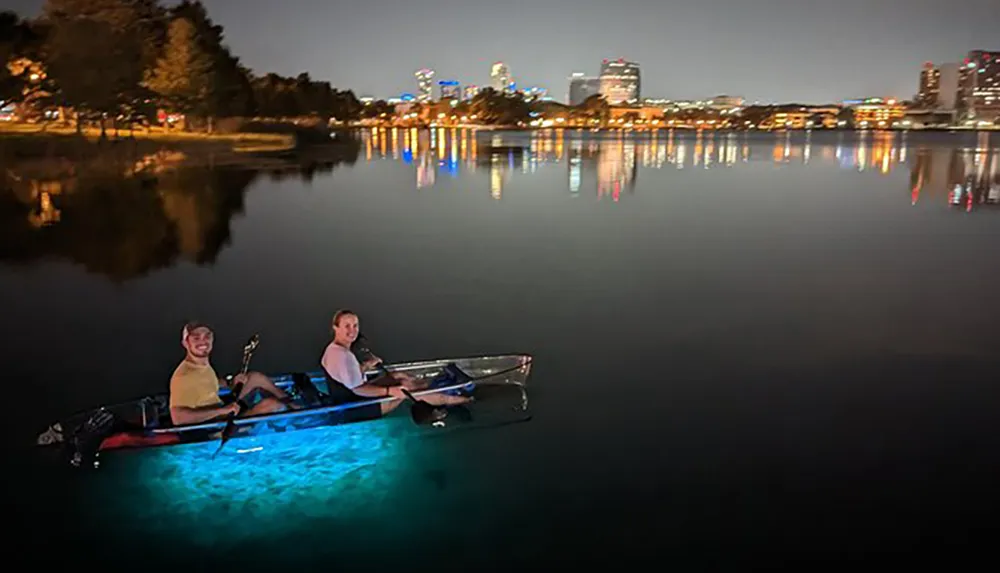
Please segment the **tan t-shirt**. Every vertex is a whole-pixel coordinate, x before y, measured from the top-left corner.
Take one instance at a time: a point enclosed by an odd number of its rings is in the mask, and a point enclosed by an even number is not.
[[[176,367],[170,382],[170,407],[180,407],[197,408],[223,405],[218,394],[220,389],[219,378],[211,365],[200,366],[185,360]]]

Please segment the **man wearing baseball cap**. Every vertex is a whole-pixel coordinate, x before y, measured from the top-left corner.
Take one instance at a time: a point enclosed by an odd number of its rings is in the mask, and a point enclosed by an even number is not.
[[[208,323],[193,321],[186,324],[182,331],[182,345],[186,351],[186,356],[174,371],[170,383],[170,413],[173,424],[180,425],[199,423],[223,418],[231,414],[239,414],[239,403],[224,404],[219,396],[219,389],[230,384],[217,375],[209,360],[214,340],[214,334]],[[255,404],[241,414],[248,416],[284,411],[289,397],[266,376],[256,371],[234,376],[231,382],[234,386],[241,381],[244,385],[238,399],[245,400],[256,391],[263,397]]]

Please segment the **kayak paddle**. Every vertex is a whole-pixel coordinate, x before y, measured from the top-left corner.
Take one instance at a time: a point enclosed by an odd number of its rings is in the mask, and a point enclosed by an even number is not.
[[[240,410],[236,413],[232,413],[227,417],[226,424],[223,430],[219,447],[213,455],[213,459],[219,453],[235,432],[236,428],[235,421],[239,414],[243,413],[247,406],[246,402],[240,399],[240,394],[244,386],[244,382],[239,382],[233,386],[231,394],[236,398]],[[259,344],[260,339],[259,334],[255,333],[248,341],[244,347],[241,374],[245,376],[248,371],[250,361],[253,353]]]

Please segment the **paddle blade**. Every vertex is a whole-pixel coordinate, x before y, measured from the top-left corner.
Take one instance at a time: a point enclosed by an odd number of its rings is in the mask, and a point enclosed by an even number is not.
[[[259,333],[255,333],[248,341],[244,348],[244,352],[247,354],[252,353],[257,347],[259,345],[260,339]]]
[[[405,388],[400,388],[405,396],[413,402],[411,409],[411,418],[417,425],[428,425],[443,420],[447,415],[447,410],[435,407],[415,397]]]
[[[235,423],[235,416],[231,416],[227,421],[226,425],[223,429],[219,446],[212,456],[213,460],[218,455],[235,432],[237,427]]]
[[[242,367],[241,369],[243,373],[247,372],[251,358],[259,343],[260,339],[259,334],[255,333],[248,341],[244,347],[243,354]]]

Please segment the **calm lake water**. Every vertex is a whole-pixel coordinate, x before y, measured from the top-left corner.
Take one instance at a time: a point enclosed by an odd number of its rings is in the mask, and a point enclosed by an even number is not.
[[[748,134],[416,131],[362,131],[335,162],[261,171],[203,168],[43,179],[11,167],[1,202],[0,295],[6,303],[2,328],[8,411],[3,423],[13,504],[7,520],[34,561],[87,562],[118,569],[290,567],[309,564],[344,570],[488,570],[562,563],[657,564],[674,569],[759,568],[783,564],[922,563],[935,556],[953,563],[986,555],[995,540],[1000,462],[1000,303],[1000,134],[804,133]],[[80,409],[163,391],[182,353],[178,336],[185,320],[197,316],[217,325],[214,365],[221,373],[237,370],[246,337],[262,335],[252,368],[271,373],[316,369],[333,311],[353,307],[375,348],[387,361],[516,352],[533,354],[530,423],[438,435],[414,431],[405,418],[286,437],[256,457],[229,452],[213,462],[206,450],[124,455],[93,473],[70,473],[39,460],[24,447],[54,419]]]

